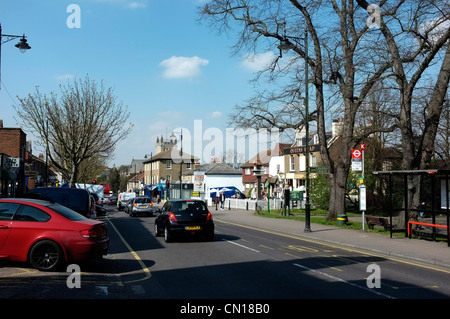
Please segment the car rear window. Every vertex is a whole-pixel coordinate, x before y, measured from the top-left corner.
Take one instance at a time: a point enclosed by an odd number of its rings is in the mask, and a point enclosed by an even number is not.
[[[150,198],[137,198],[136,200],[135,198],[135,203],[150,203]]]
[[[183,201],[181,202],[174,202],[173,205],[173,211],[176,212],[188,211],[201,212],[206,212],[208,211],[204,202],[200,201]]]
[[[76,221],[83,220],[87,219],[87,218],[73,210],[59,204],[52,204],[48,206],[48,207],[61,215],[66,218],[72,221]]]

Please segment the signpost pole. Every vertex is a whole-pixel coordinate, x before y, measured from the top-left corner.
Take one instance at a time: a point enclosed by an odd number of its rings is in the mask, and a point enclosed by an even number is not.
[[[366,194],[365,177],[364,172],[365,174],[364,167],[364,158],[365,144],[361,142],[360,147],[360,148],[362,152],[362,181],[361,179],[362,184],[360,185],[359,190],[360,211],[362,212],[362,230],[365,231],[365,221],[366,201]]]
[[[360,210],[362,213],[362,229],[364,232],[365,228],[365,225],[364,218],[365,220],[366,202],[366,188],[364,184],[362,184],[361,186],[360,184],[359,191],[360,194],[359,199],[359,206]]]

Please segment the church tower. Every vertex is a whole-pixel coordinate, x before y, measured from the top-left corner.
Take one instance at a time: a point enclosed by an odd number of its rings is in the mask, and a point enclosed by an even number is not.
[[[163,152],[169,149],[172,149],[177,143],[177,142],[176,138],[165,141],[164,140],[162,134],[161,137],[157,137],[156,144],[156,152],[157,154],[161,152]]]

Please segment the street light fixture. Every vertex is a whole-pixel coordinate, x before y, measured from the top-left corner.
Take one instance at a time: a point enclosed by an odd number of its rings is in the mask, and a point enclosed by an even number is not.
[[[311,232],[310,219],[310,201],[309,192],[310,178],[309,147],[309,108],[308,71],[308,33],[306,28],[305,31],[305,35],[303,39],[305,48],[305,109],[306,116],[305,114],[306,145],[306,150],[305,154],[306,160],[306,191],[305,214],[305,227],[304,232]],[[278,47],[280,50],[280,57],[282,57],[282,52],[286,53],[291,49],[295,49],[295,46],[292,42],[291,43],[285,35],[281,41],[280,39],[280,44]]]
[[[21,40],[15,46],[19,49],[21,53],[25,53],[27,50],[31,49],[31,48],[27,42],[25,35],[23,35]]]
[[[289,41],[285,36],[281,41],[280,39],[280,45],[279,43],[278,48],[280,51],[280,59],[282,56],[282,52],[287,53],[290,49],[294,49],[295,47],[295,45]]]
[[[179,175],[180,181],[180,199],[182,199],[182,168],[183,158],[182,160],[183,154],[183,132],[181,128],[180,136],[180,140],[181,144],[180,149],[180,171]],[[177,138],[173,131],[170,137],[173,138]]]

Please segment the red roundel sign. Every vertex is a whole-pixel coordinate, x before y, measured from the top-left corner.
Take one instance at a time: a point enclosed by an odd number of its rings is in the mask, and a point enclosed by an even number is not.
[[[357,149],[352,149],[352,159],[362,159],[362,154],[361,150]]]

